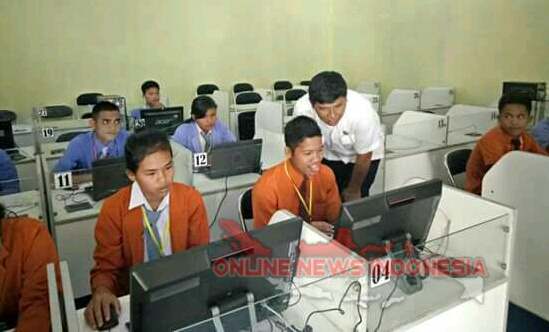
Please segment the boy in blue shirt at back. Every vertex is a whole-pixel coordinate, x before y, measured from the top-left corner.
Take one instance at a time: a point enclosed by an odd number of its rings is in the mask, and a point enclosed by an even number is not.
[[[130,134],[121,128],[121,116],[119,108],[111,102],[103,101],[94,106],[90,123],[93,131],[81,134],[72,139],[69,143],[65,153],[53,169],[55,173],[76,170],[88,170],[92,168],[93,161],[97,159],[123,156],[125,143]]]

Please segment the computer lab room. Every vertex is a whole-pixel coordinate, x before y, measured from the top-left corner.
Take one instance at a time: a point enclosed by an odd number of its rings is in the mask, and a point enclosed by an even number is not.
[[[0,331],[183,331],[187,332],[278,331],[306,332],[319,331],[379,332],[384,331],[549,331],[549,205],[545,203],[549,186],[549,129],[548,62],[549,2],[540,0],[246,0],[24,1],[4,0],[0,6],[0,259]]]

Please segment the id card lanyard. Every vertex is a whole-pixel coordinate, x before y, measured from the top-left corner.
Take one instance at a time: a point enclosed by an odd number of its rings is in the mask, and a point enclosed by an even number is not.
[[[311,222],[313,210],[312,206],[313,196],[313,182],[314,181],[310,180],[309,187],[309,199],[308,206],[299,189],[290,175],[287,166],[287,160],[284,164],[285,171],[287,176],[290,180],[291,181],[295,191],[299,198],[305,210],[309,217],[309,218]]]

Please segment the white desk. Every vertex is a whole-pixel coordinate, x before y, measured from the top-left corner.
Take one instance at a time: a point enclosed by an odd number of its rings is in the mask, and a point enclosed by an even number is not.
[[[45,222],[46,218],[40,203],[40,195],[39,190],[33,190],[31,191],[25,191],[9,195],[0,196],[0,202],[5,206],[7,210],[15,212],[18,216],[27,215],[32,218],[34,218]]]

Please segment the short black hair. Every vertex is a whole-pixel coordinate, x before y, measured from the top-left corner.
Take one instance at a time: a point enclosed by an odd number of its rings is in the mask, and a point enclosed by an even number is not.
[[[126,168],[132,172],[136,173],[140,164],[143,159],[152,154],[161,151],[169,151],[173,158],[173,154],[167,134],[153,127],[149,127],[144,129],[129,136],[125,145],[125,150]]]
[[[159,90],[160,90],[160,88],[159,84],[155,81],[151,80],[146,80],[141,86],[141,90],[143,94],[144,95],[148,89],[155,88]]]
[[[6,210],[4,205],[1,202],[0,204],[0,221],[1,221],[5,218],[6,214]],[[0,226],[1,228],[1,224]]]
[[[100,112],[105,111],[116,111],[120,112],[120,111],[119,107],[115,104],[111,102],[107,101],[102,101],[96,104],[95,104],[92,110],[92,118],[96,121],[98,117]]]
[[[312,78],[311,83],[308,90],[309,94],[309,99],[313,107],[316,103],[323,104],[332,103],[340,97],[347,97],[347,85],[344,79],[340,73],[333,71],[325,71],[319,73]]]
[[[501,96],[498,104],[499,114],[507,104],[514,104],[525,105],[528,115],[530,115],[532,106],[532,102],[530,98],[526,93],[516,92],[510,92]]]
[[[205,95],[203,95],[196,97],[193,101],[191,107],[191,115],[193,115],[194,119],[200,119],[205,117],[208,110],[211,109],[217,109],[217,105],[214,100],[210,97]]]
[[[293,119],[287,123],[284,129],[284,133],[285,145],[292,151],[306,138],[322,136],[321,130],[316,121],[309,117],[305,116],[298,116]]]

